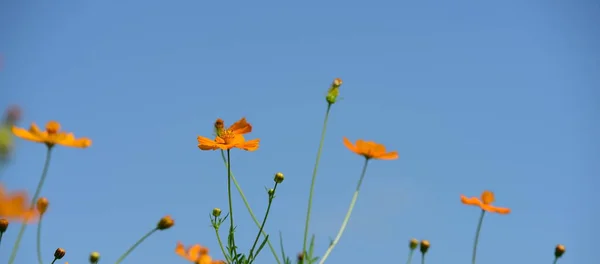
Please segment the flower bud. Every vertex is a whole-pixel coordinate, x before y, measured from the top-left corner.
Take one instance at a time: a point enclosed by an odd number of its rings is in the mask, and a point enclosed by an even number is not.
[[[49,203],[48,199],[44,197],[42,197],[38,199],[36,203],[36,207],[40,215],[40,216],[44,215],[47,210]]]
[[[409,241],[409,248],[412,250],[416,249],[419,244],[419,241],[417,239],[413,238]]]
[[[0,219],[0,233],[4,233],[7,229],[9,225],[9,221],[6,219]]]
[[[174,224],[174,220],[168,215],[162,218],[161,218],[157,225],[157,229],[160,230],[164,230],[169,228],[173,226]]]
[[[304,253],[299,253],[298,252],[297,257],[298,262],[302,262],[304,259]]]
[[[90,263],[94,264],[98,262],[100,258],[100,254],[97,252],[93,252],[89,254],[91,255],[90,256],[89,259]]]
[[[342,82],[343,81],[339,78],[335,78],[328,91],[326,98],[326,100],[330,105],[335,103],[339,94],[339,87],[341,86]]]
[[[273,196],[275,192],[275,190],[273,189],[269,189],[268,191],[268,195],[271,196]]]
[[[284,179],[284,177],[283,173],[279,172],[275,174],[274,182],[275,181],[277,183],[282,183]]]
[[[214,126],[215,133],[217,136],[221,136],[224,129],[224,121],[220,118],[219,118],[215,121]]]
[[[428,240],[422,240],[420,244],[420,251],[422,254],[426,254],[430,246],[430,244]]]
[[[555,257],[558,258],[563,257],[561,256],[565,253],[566,249],[564,245],[560,244],[558,244],[555,249]]]
[[[65,256],[66,252],[64,249],[60,248],[56,249],[56,250],[54,254],[55,259],[61,259]]]
[[[219,208],[214,208],[212,212],[212,215],[215,217],[219,217],[221,214],[221,209]]]

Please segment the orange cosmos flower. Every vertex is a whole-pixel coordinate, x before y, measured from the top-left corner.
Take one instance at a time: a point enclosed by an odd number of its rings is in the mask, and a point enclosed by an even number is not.
[[[363,156],[368,159],[392,160],[400,158],[396,151],[387,152],[385,146],[372,141],[357,140],[354,146],[345,136],[343,139],[344,144],[348,149],[357,154]]]
[[[20,191],[22,192],[6,193],[2,184],[0,184],[0,217],[11,219],[15,219],[20,221],[31,222],[36,221],[38,213],[35,209],[31,209],[28,205],[28,200],[26,192]]]
[[[46,131],[40,131],[36,124],[32,123],[29,129],[20,128],[13,126],[12,129],[13,134],[23,139],[35,142],[41,143],[45,143],[49,148],[57,144],[69,147],[82,148],[86,148],[90,146],[92,142],[89,138],[82,138],[76,139],[72,133],[67,133],[60,130],[60,123],[53,121],[51,121],[46,124]]]
[[[471,197],[469,198],[461,194],[461,202],[466,205],[478,206],[483,210],[493,213],[504,214],[509,214],[511,210],[508,208],[496,207],[491,204],[495,201],[494,193],[486,190],[482,194],[480,199],[477,197]]]
[[[202,150],[214,150],[218,149],[225,150],[229,150],[233,148],[238,148],[250,151],[254,151],[258,149],[260,140],[256,139],[246,141],[243,135],[252,132],[252,127],[244,117],[226,129],[225,130],[223,120],[219,119],[215,122],[215,130],[217,135],[214,140],[202,136],[198,136],[198,147]]]
[[[212,257],[210,257],[208,248],[202,246],[198,244],[196,244],[186,249],[184,247],[182,243],[178,241],[175,251],[178,255],[196,264],[225,264],[225,262],[220,260],[212,260]]]

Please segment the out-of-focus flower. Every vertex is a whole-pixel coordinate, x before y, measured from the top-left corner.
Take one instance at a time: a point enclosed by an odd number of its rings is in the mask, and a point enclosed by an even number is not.
[[[61,259],[65,256],[66,252],[63,248],[60,248],[56,249],[56,250],[54,254],[55,259]]]
[[[466,205],[477,206],[484,210],[488,212],[502,214],[509,214],[511,210],[508,208],[498,207],[491,205],[495,201],[494,193],[486,190],[482,193],[481,198],[475,197],[467,197],[461,194],[461,202]]]
[[[260,140],[258,139],[254,139],[246,141],[243,135],[252,132],[252,126],[247,122],[245,118],[242,118],[227,129],[224,129],[223,123],[221,119],[218,119],[215,123],[216,136],[214,140],[200,136],[197,137],[198,143],[198,147],[202,150],[215,150],[219,149],[224,150],[229,150],[233,148],[237,148],[249,151],[254,151],[258,149]]]
[[[9,225],[9,221],[6,219],[0,219],[0,233],[4,233],[7,229]]]
[[[195,264],[225,264],[225,262],[221,260],[213,260],[209,253],[209,249],[198,244],[196,244],[186,249],[182,243],[178,241],[175,251],[178,255],[189,261],[193,262]]]
[[[558,258],[562,257],[562,256],[566,251],[566,249],[564,245],[560,244],[556,246],[555,251],[555,257]]]
[[[386,148],[384,145],[371,141],[357,140],[355,146],[344,136],[343,141],[345,146],[351,151],[359,155],[361,155],[368,159],[392,160],[400,158],[396,151],[387,152]]]
[[[91,146],[92,142],[89,138],[75,138],[73,134],[61,131],[59,122],[51,121],[46,124],[45,132],[40,130],[35,123],[32,123],[29,129],[20,128],[15,126],[12,127],[12,131],[14,135],[23,139],[39,143],[45,143],[49,148],[57,144],[62,145],[67,147],[84,148]]]
[[[31,209],[28,205],[28,198],[26,192],[22,191],[18,192],[8,193],[5,191],[4,186],[0,183],[0,217],[17,220],[18,221],[23,221],[28,223],[36,221],[38,213],[35,209]]]
[[[335,78],[330,87],[326,96],[326,100],[330,105],[335,103],[339,94],[339,88],[342,84],[342,79],[338,78]]]

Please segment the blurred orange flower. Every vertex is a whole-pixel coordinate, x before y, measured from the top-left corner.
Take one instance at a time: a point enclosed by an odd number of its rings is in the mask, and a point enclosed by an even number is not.
[[[225,262],[221,260],[212,260],[212,257],[210,257],[208,248],[202,246],[198,244],[196,244],[186,249],[184,247],[182,243],[178,241],[175,251],[178,255],[196,264],[225,264]]]
[[[4,186],[0,183],[0,216],[5,218],[19,220],[17,221],[33,222],[37,220],[38,212],[28,206],[28,198],[26,192],[23,191],[11,193],[7,193],[4,188]]]
[[[243,135],[252,132],[252,126],[247,122],[245,118],[243,118],[224,130],[223,120],[219,119],[215,123],[215,129],[217,135],[214,140],[200,136],[197,137],[198,143],[198,147],[202,150],[215,150],[219,149],[224,150],[228,150],[235,148],[243,149],[249,151],[254,151],[258,149],[260,140],[256,139],[246,141]]]
[[[385,146],[372,141],[357,140],[354,146],[345,136],[343,139],[344,144],[348,149],[357,154],[363,156],[368,159],[392,160],[400,158],[396,151],[387,152]]]
[[[508,208],[496,207],[491,204],[495,201],[494,193],[486,190],[482,194],[480,199],[477,197],[471,197],[469,198],[461,194],[461,202],[466,205],[478,206],[483,210],[493,213],[504,214],[508,214],[512,211]]]
[[[72,133],[67,133],[60,130],[60,123],[53,121],[49,121],[46,125],[46,131],[40,131],[36,124],[32,123],[29,129],[26,129],[13,126],[12,129],[13,134],[23,139],[31,141],[40,143],[44,143],[50,147],[54,146],[55,144],[62,145],[67,147],[84,148],[91,146],[92,142],[89,138],[82,138],[76,139]]]

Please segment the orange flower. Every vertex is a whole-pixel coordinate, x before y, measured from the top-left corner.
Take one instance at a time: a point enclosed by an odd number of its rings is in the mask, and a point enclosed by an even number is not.
[[[28,202],[27,194],[24,192],[6,193],[2,184],[0,184],[0,217],[28,222],[32,222],[37,219],[38,213],[35,209],[31,209],[27,204]]]
[[[483,210],[493,213],[504,214],[509,214],[511,210],[508,208],[496,207],[491,205],[495,200],[493,192],[485,190],[482,194],[480,199],[477,197],[471,197],[469,198],[461,194],[461,202],[466,205],[478,206]]]
[[[208,248],[202,246],[198,244],[196,244],[186,249],[184,247],[182,243],[178,241],[175,251],[178,255],[196,264],[225,264],[225,261],[216,260],[212,260],[212,257],[210,257]]]
[[[387,152],[385,146],[372,141],[357,140],[354,146],[345,136],[343,139],[344,144],[348,149],[357,154],[363,156],[368,159],[392,160],[400,158],[396,151]]]
[[[86,148],[90,146],[92,142],[89,138],[82,138],[76,139],[72,133],[67,133],[60,130],[60,123],[53,121],[49,121],[46,125],[46,131],[40,131],[36,124],[32,123],[29,129],[20,128],[13,126],[12,129],[13,134],[23,139],[31,141],[40,143],[44,143],[48,146],[51,147],[57,144],[69,147],[82,148]]]
[[[214,150],[218,149],[225,150],[229,150],[233,148],[238,148],[250,151],[254,151],[258,149],[260,140],[256,139],[246,141],[243,135],[252,132],[252,126],[247,122],[245,118],[243,118],[224,130],[223,120],[219,119],[215,122],[216,135],[215,140],[200,136],[197,137],[198,143],[198,147],[202,150]]]

